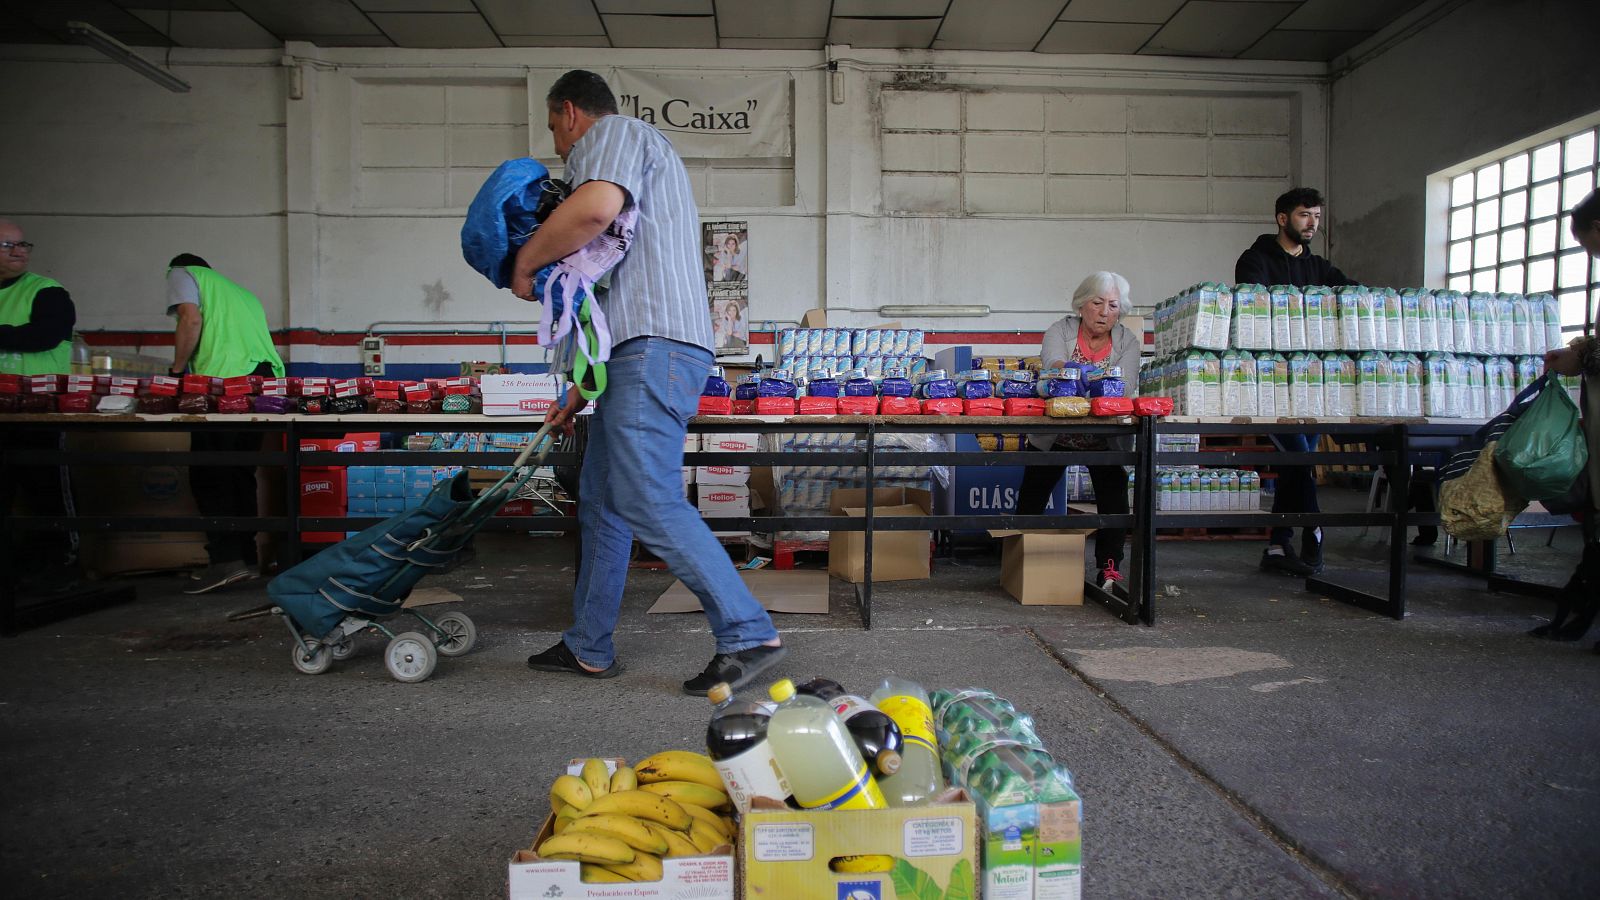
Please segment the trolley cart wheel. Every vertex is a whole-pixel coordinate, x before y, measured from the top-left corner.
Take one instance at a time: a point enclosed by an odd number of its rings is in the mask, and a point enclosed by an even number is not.
[[[416,683],[426,680],[432,673],[437,663],[438,655],[432,642],[423,634],[416,632],[405,632],[394,637],[387,646],[385,653],[385,664],[392,677],[403,683]]]
[[[291,644],[291,662],[299,672],[310,675],[322,674],[328,670],[334,658],[333,652],[328,645],[306,638],[306,644],[311,649],[308,655],[298,642]]]
[[[356,648],[353,636],[345,634],[331,644],[331,655],[334,660],[345,660],[354,654]]]
[[[459,612],[450,612],[439,617],[434,623],[438,631],[436,649],[439,655],[450,657],[463,656],[475,646],[477,635],[476,626],[468,616]]]

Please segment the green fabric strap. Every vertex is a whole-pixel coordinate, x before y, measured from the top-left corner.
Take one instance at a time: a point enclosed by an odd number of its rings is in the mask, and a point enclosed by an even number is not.
[[[591,403],[603,394],[607,385],[606,364],[602,361],[591,365],[581,346],[587,346],[592,354],[598,351],[598,338],[591,323],[590,305],[593,297],[586,296],[577,313],[578,328],[573,335],[575,345],[572,379],[581,397]]]

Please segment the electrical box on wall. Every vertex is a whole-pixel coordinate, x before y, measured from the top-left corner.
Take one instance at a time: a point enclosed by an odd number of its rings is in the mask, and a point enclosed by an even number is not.
[[[384,349],[384,338],[377,336],[368,335],[361,339],[360,347],[363,375],[371,377],[382,376],[385,372],[385,367],[383,359]]]

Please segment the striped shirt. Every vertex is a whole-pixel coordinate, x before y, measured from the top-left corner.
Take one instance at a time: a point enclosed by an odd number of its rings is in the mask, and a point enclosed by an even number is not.
[[[639,210],[633,240],[625,258],[611,273],[610,292],[600,300],[616,345],[634,337],[657,336],[712,349],[713,336],[704,272],[701,264],[699,215],[684,166],[668,140],[659,131],[637,118],[610,114],[598,120],[575,144],[567,159],[566,176],[573,189],[590,180],[611,182],[626,191],[626,204]]]

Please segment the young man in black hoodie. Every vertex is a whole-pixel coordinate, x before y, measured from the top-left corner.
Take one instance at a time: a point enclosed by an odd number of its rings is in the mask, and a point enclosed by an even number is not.
[[[1276,234],[1262,234],[1236,261],[1234,282],[1238,284],[1313,286],[1340,286],[1357,284],[1326,259],[1315,255],[1308,249],[1322,221],[1323,197],[1315,188],[1298,187],[1283,194],[1275,201]],[[1304,578],[1322,571],[1322,533],[1320,527],[1303,528],[1300,555],[1292,547],[1293,528],[1278,527],[1271,530],[1269,547],[1264,551],[1260,568]],[[1311,466],[1278,466],[1272,513],[1319,512],[1316,483]],[[1281,452],[1310,452],[1317,447],[1318,435],[1284,434],[1271,437]]]

